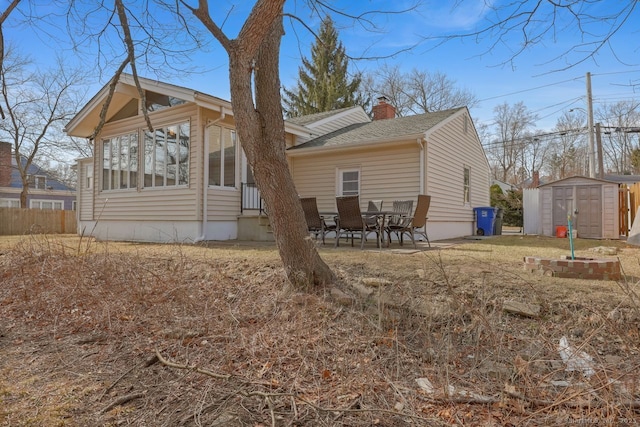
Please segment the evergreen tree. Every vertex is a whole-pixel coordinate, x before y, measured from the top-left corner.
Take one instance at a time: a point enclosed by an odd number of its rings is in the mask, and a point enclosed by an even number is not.
[[[338,39],[338,34],[330,17],[327,16],[322,22],[317,39],[311,49],[311,60],[303,57],[302,64],[299,68],[299,78],[297,87],[291,90],[283,88],[283,107],[286,117],[294,117],[364,104],[359,91],[362,76],[358,74],[349,81],[348,68],[348,59],[345,53],[345,48]]]

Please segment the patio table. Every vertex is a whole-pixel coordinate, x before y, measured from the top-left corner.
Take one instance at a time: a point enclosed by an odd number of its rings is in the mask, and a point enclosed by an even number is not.
[[[378,230],[377,247],[382,247],[385,242],[384,234],[384,230],[387,219],[395,215],[405,215],[402,213],[390,210],[385,210],[379,211],[375,211],[361,211],[361,214],[364,219],[372,217],[375,217],[377,222]],[[339,217],[338,212],[332,211],[320,211],[320,216],[327,219],[333,219]],[[388,247],[390,244],[389,240],[386,245]]]
[[[400,215],[401,213],[395,211],[385,210],[379,211],[361,211],[363,218],[368,217],[376,217],[376,221],[378,226],[378,247],[382,247],[385,241],[384,236],[385,225],[387,219],[395,215]],[[390,245],[390,241],[388,241],[386,246],[388,247]]]

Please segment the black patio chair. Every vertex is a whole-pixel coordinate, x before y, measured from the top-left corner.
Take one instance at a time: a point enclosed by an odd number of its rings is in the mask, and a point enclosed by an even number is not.
[[[371,233],[376,233],[378,243],[380,240],[380,230],[377,221],[372,224],[368,224],[363,217],[360,209],[358,196],[340,196],[336,198],[336,204],[338,212],[335,246],[339,246],[339,239],[344,234],[351,235],[351,243],[353,247],[354,241],[354,234],[360,234],[361,242],[361,249],[363,249],[366,240],[366,236]]]
[[[316,241],[320,235],[321,236],[323,245],[325,244],[325,237],[328,233],[336,231],[336,224],[328,224],[325,220],[319,213],[317,205],[317,201],[315,197],[307,197],[305,198],[299,198],[305,215],[305,219],[310,233],[314,234]]]
[[[424,236],[427,241],[429,247],[431,247],[429,238],[426,231],[427,215],[430,205],[431,196],[425,195],[418,195],[418,202],[416,206],[416,209],[412,216],[401,218],[396,222],[392,222],[390,221],[386,228],[389,239],[391,242],[391,233],[395,233],[399,237],[400,245],[403,246],[403,237],[405,234],[409,236],[415,248],[417,247],[415,239],[415,233]]]

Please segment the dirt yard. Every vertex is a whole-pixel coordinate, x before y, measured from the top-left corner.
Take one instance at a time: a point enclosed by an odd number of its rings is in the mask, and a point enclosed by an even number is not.
[[[320,248],[321,254],[340,278],[336,288],[305,293],[288,290],[274,246],[211,244],[207,246],[105,243],[69,236],[0,237],[0,426],[451,426],[640,425],[640,248],[617,241],[576,240],[575,256],[620,259],[626,279],[619,281],[591,281],[530,274],[523,269],[524,256],[558,257],[570,254],[568,240],[515,235],[475,241],[445,242],[426,252]]]

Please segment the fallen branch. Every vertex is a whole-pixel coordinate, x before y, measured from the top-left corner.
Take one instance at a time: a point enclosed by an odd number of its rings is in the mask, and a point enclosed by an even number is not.
[[[163,358],[159,351],[156,348],[155,353],[158,359],[163,365],[179,369],[189,370],[209,376],[214,378],[221,379],[228,379],[232,376],[225,374],[219,374],[209,370],[197,367],[196,365],[183,365],[171,362]]]
[[[125,404],[133,400],[143,397],[146,393],[131,393],[133,394],[126,395],[119,398],[114,401],[110,404],[108,405],[100,411],[101,414],[105,413],[114,408],[117,406],[120,406]]]

